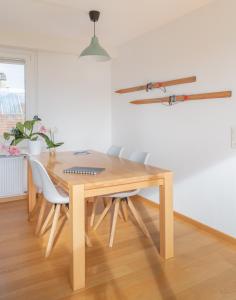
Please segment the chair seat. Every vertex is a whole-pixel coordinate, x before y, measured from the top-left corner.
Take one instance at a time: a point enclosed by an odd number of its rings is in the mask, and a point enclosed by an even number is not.
[[[58,204],[68,204],[69,202],[69,195],[59,186],[55,186],[57,191],[58,191],[58,193],[57,197],[54,197],[56,198],[52,200],[54,200],[53,203]]]
[[[135,189],[137,190],[133,190],[125,192],[124,192],[113,194],[105,195],[105,197],[118,198],[125,198],[133,196],[138,194],[140,190],[141,189]]]
[[[44,190],[40,187],[37,187],[36,189],[38,194],[41,194],[43,191]]]

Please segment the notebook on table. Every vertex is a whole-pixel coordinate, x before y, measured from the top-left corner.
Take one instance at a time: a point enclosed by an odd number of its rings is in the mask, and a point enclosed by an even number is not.
[[[80,155],[81,156],[90,154],[92,153],[87,150],[82,150],[74,152],[74,155]]]
[[[105,168],[101,168],[87,167],[74,167],[70,168],[66,169],[65,168],[64,173],[74,174],[91,175],[96,175],[100,173],[105,170]]]

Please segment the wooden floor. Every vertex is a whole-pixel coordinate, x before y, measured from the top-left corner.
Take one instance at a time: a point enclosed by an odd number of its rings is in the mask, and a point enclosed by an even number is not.
[[[48,259],[44,259],[43,255],[46,243],[46,238],[37,238],[34,234],[35,222],[27,223],[26,201],[18,201],[4,204],[0,204],[0,299],[49,300],[59,299],[70,300],[88,300],[92,299],[101,300],[120,299],[118,300],[135,299],[143,300],[172,299],[201,300],[236,299],[236,247],[225,242],[220,241],[208,234],[180,220],[175,220],[175,258],[165,262],[159,258],[154,248],[131,219],[127,224],[119,218],[117,231],[113,249],[108,249],[109,216],[96,233],[89,232],[94,247],[87,249],[87,288],[79,293],[73,293],[69,285],[68,274],[68,250],[67,246],[68,232],[68,227],[65,227],[53,251],[52,256]],[[158,245],[158,211],[137,201],[136,205],[143,217],[156,244]]]

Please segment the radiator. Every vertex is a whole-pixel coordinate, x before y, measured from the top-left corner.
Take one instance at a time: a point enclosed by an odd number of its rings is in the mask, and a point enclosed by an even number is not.
[[[20,195],[24,194],[25,188],[25,166],[24,157],[22,156],[16,156],[18,157],[10,156],[0,156],[0,197],[8,197]]]

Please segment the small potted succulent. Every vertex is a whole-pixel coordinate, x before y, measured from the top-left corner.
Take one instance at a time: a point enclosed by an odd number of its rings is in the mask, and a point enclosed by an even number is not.
[[[38,131],[35,131],[35,125],[39,125],[37,124],[42,121],[41,120],[38,116],[34,116],[33,120],[28,120],[23,123],[19,122],[17,123],[15,128],[11,128],[13,129],[9,132],[5,132],[3,135],[6,141],[10,141],[10,146],[15,146],[19,144],[21,142],[25,140],[28,140],[28,147],[29,153],[33,155],[37,155],[40,154],[41,150],[41,140],[43,139],[47,145],[47,149],[51,150],[51,149],[55,150],[55,148],[60,146],[64,143],[55,143],[54,139],[54,135],[49,129],[49,133],[50,137],[46,134],[47,132],[46,128],[43,126],[40,127]]]

